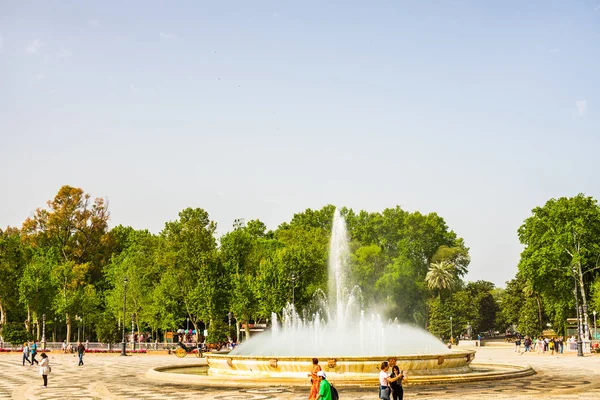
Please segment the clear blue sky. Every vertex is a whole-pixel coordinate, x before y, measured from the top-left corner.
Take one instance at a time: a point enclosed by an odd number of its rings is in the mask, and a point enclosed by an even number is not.
[[[111,225],[124,224],[157,232],[187,206],[204,207],[218,223],[220,234],[228,230],[235,218],[261,218],[271,229],[304,209],[332,204],[377,212],[397,204],[408,210],[437,211],[471,248],[472,260],[468,280],[485,279],[501,285],[514,276],[521,249],[515,232],[532,208],[552,197],[569,196],[582,192],[600,199],[600,1],[352,1],[326,2],[316,1],[162,2],[0,1],[0,226],[18,225],[66,184],[81,187],[87,192],[110,199]]]

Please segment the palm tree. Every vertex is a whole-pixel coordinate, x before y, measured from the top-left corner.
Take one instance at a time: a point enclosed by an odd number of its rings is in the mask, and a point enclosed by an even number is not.
[[[429,288],[438,291],[438,296],[441,296],[441,290],[450,288],[454,284],[456,277],[456,268],[453,263],[446,261],[441,261],[439,262],[431,263],[425,278]]]

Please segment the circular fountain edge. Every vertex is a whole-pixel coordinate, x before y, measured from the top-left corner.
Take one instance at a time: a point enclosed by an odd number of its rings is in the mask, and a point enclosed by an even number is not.
[[[207,375],[194,375],[168,372],[169,370],[187,368],[196,368],[206,366],[206,363],[184,365],[173,365],[154,367],[147,371],[145,379],[155,382],[166,382],[208,387],[231,387],[244,388],[274,386],[298,386],[309,387],[309,382],[308,378],[238,376],[230,375],[225,376]],[[468,373],[460,374],[409,376],[408,385],[449,384],[521,378],[536,374],[535,370],[529,365],[498,364],[488,363],[471,363],[472,371]],[[377,375],[366,378],[355,379],[341,376],[331,377],[330,381],[338,387],[367,387],[376,386],[378,381]]]

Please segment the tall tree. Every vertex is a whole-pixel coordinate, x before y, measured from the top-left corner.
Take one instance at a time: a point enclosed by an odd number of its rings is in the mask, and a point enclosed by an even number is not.
[[[600,267],[600,208],[595,199],[580,194],[572,198],[563,197],[556,199],[551,199],[542,207],[537,207],[532,210],[533,215],[526,219],[518,231],[520,241],[525,247],[521,255],[519,270],[527,280],[531,281],[534,288],[540,287],[543,292],[549,292],[553,288],[548,288],[545,282],[567,281],[570,276],[573,280],[584,309],[587,309],[587,287]],[[588,326],[588,315],[584,312],[585,326]],[[564,290],[568,290],[568,284],[564,283]],[[583,333],[588,338],[588,330]]]
[[[109,255],[105,252],[105,241],[109,214],[106,201],[100,197],[92,201],[90,195],[84,193],[82,189],[69,186],[62,186],[53,200],[47,202],[48,209],[37,209],[33,217],[25,219],[21,231],[25,242],[33,247],[47,250],[54,249],[60,256],[59,265],[55,267],[54,276],[60,291],[60,297],[55,299],[54,304],[57,310],[65,314],[67,329],[67,337],[70,341],[71,325],[73,313],[82,313],[80,298],[82,293],[96,292],[94,287],[86,288],[87,285],[93,285],[102,278],[102,267],[107,261]]]
[[[226,295],[229,281],[217,252],[217,244],[214,236],[216,229],[216,223],[210,220],[207,212],[199,208],[186,208],[179,213],[179,220],[167,222],[161,234],[162,238],[161,261],[164,267],[164,272],[161,280],[161,284],[168,284],[171,292],[182,303],[186,315],[190,320],[197,331],[199,322],[204,322],[209,328],[214,319],[219,318],[226,313]]]
[[[21,243],[20,235],[18,229],[9,227],[5,230],[0,229],[0,275],[2,278],[0,280],[0,328],[8,322],[8,309],[15,309],[18,298],[15,294],[15,287],[19,281],[26,261],[25,249]]]
[[[40,337],[40,319],[44,313],[51,317],[51,308],[52,302],[56,294],[56,289],[52,277],[52,273],[57,261],[57,255],[51,251],[45,252],[38,250],[32,256],[30,260],[26,265],[23,271],[23,275],[19,281],[19,300],[26,308],[29,316],[28,321],[32,318],[36,325],[37,331],[35,336],[39,341]]]

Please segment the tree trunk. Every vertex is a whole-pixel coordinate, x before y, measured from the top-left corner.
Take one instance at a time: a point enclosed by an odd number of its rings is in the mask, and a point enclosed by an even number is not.
[[[196,332],[194,335],[194,336],[196,343],[199,343],[199,332],[198,328],[197,321],[193,320],[191,321],[193,326],[193,327]]]
[[[70,317],[68,313],[66,313],[66,336],[67,344],[70,344],[71,336],[71,321]]]
[[[4,305],[2,301],[0,301],[0,325],[4,325],[7,321],[6,322],[7,317],[5,312]]]
[[[39,342],[41,339],[41,326],[39,321],[40,320],[36,318],[35,320],[36,330],[36,338]]]
[[[27,307],[27,318],[25,322],[25,328],[29,335],[30,333],[31,335],[31,312],[29,304]]]
[[[582,309],[587,311],[587,301],[584,284],[582,271],[580,262],[577,263],[578,273],[578,277],[581,295],[582,303]],[[588,316],[586,311],[583,316],[584,320],[584,340],[590,340],[589,332],[588,321]]]
[[[540,330],[540,333],[543,329],[542,324],[542,317],[540,300],[538,295],[537,294],[535,295],[538,311],[538,322]]]
[[[236,317],[235,326],[236,324],[236,340],[239,344],[241,342],[240,333],[240,324]]]
[[[245,325],[244,332],[245,330],[245,336],[244,341],[245,341],[249,340],[250,336],[249,324],[249,320],[247,319],[244,321]]]

